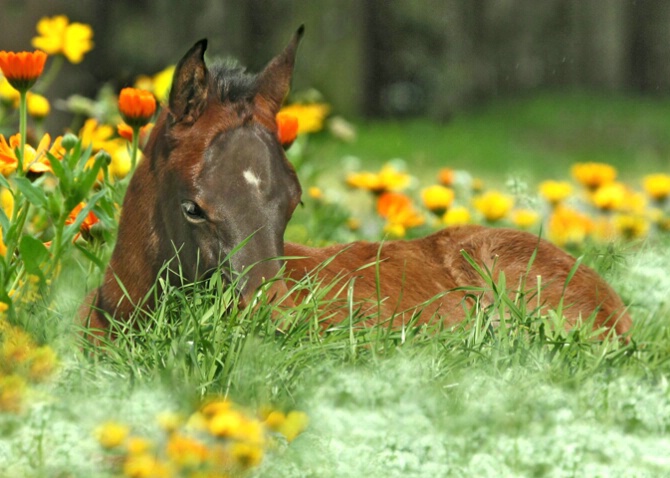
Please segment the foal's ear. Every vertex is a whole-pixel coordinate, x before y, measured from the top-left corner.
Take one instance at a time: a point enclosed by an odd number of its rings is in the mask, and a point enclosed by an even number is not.
[[[295,60],[296,51],[301,38],[304,32],[304,25],[301,25],[298,29],[285,49],[271,61],[259,75],[259,87],[257,99],[261,99],[269,105],[270,112],[274,115],[278,112],[285,98],[289,91]]]
[[[203,111],[206,104],[208,85],[208,72],[204,60],[204,54],[208,41],[204,39],[197,42],[185,55],[176,66],[169,98],[169,116],[170,124],[180,123],[191,124],[195,122]]]

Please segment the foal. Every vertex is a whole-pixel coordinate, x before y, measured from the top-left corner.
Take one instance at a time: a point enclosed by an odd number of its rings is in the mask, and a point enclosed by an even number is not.
[[[317,249],[283,242],[284,231],[301,197],[300,183],[278,140],[275,117],[289,90],[296,50],[303,31],[301,26],[286,48],[257,75],[248,74],[242,68],[219,66],[208,69],[204,61],[205,39],[195,44],[177,64],[167,108],[160,114],[145,150],[146,159],[139,164],[128,187],[120,219],[118,239],[102,285],[90,296],[89,326],[103,331],[109,328],[108,315],[126,321],[137,306],[154,307],[147,294],[166,263],[177,256],[183,277],[192,282],[215,272],[236,285],[243,301],[249,303],[266,279],[274,278],[285,265],[284,278],[272,282],[267,294],[288,306],[305,298],[297,291],[290,295],[285,281],[299,280],[312,273],[327,284],[337,279],[352,284],[354,298],[363,314],[391,320],[399,327],[420,310],[419,323],[438,319],[449,325],[462,321],[473,299],[464,289],[469,286],[492,290],[464,257],[464,252],[496,280],[503,272],[511,294],[528,293],[530,307],[560,308],[570,325],[595,313],[595,327],[614,329],[617,334],[627,333],[632,323],[620,298],[594,271],[580,264],[574,272],[575,260],[557,247],[528,233],[475,226],[451,227],[419,240],[378,243],[360,242]],[[331,313],[324,327],[348,316],[343,306]],[[484,292],[478,300],[485,305],[493,304],[493,294]],[[228,260],[227,267],[220,267],[223,258],[244,243]],[[295,257],[284,263],[276,257]]]

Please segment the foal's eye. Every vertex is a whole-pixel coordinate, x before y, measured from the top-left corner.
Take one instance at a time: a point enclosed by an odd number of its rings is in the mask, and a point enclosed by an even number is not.
[[[185,200],[181,202],[182,210],[187,220],[194,222],[200,222],[205,221],[206,217],[203,210],[195,203],[189,200]]]

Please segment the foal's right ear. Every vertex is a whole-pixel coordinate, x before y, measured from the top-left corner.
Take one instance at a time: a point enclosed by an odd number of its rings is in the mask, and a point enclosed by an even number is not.
[[[207,40],[203,39],[196,43],[179,62],[176,66],[169,98],[169,124],[183,123],[189,125],[194,123],[203,112],[206,104],[209,80],[209,75],[204,60],[204,55],[207,45]]]

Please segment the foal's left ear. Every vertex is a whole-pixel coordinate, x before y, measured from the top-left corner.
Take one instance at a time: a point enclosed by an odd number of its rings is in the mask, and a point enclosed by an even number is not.
[[[261,99],[268,104],[271,113],[274,115],[279,111],[283,102],[289,91],[295,60],[296,51],[301,38],[304,32],[304,25],[301,25],[298,29],[285,49],[271,61],[259,75],[259,87],[257,99]]]
[[[191,124],[195,122],[202,113],[206,105],[209,81],[208,72],[204,60],[204,55],[207,45],[207,40],[203,39],[196,43],[177,64],[169,97],[169,116],[170,124],[180,123]]]

